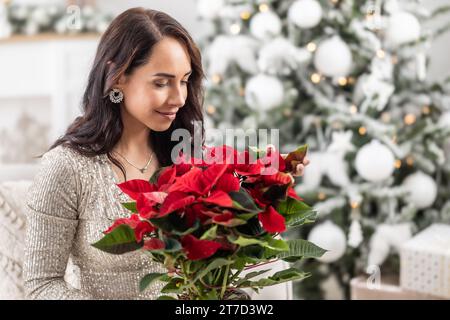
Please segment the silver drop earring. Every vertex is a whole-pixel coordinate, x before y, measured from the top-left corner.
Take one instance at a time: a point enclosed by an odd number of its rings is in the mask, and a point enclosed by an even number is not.
[[[115,88],[111,90],[109,94],[109,99],[110,97],[111,102],[115,103],[119,103],[122,102],[124,96],[122,91],[116,88]]]

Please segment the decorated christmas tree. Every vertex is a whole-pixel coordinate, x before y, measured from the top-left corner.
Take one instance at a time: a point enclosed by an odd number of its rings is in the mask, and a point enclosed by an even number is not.
[[[367,274],[375,279],[381,274],[399,273],[397,248],[414,234],[434,222],[450,222],[450,106],[449,87],[447,83],[428,83],[426,75],[431,41],[450,28],[447,24],[436,30],[426,30],[424,23],[450,11],[447,6],[430,13],[419,1],[376,0],[294,0],[273,1],[201,0],[197,2],[199,17],[212,24],[211,30],[202,43],[208,75],[206,98],[207,126],[224,130],[228,128],[276,128],[280,130],[280,147],[282,152],[305,143],[309,144],[311,162],[301,180],[297,191],[319,211],[319,223],[310,228],[303,226],[298,232],[329,251],[320,260],[305,260],[302,267],[312,271],[312,277],[297,285],[296,294],[298,298],[326,298],[326,283],[337,283],[343,297],[349,297],[349,282],[354,275]]]

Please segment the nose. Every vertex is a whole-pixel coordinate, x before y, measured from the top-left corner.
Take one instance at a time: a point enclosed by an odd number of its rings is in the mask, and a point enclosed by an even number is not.
[[[179,85],[175,87],[174,88],[170,94],[170,99],[169,104],[181,108],[185,103],[185,96],[184,89]]]

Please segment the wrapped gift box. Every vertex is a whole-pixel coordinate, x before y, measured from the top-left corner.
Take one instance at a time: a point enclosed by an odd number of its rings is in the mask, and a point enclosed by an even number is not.
[[[368,280],[369,276],[361,276],[352,279],[350,283],[351,287],[351,299],[354,300],[430,300],[439,299],[438,297],[418,292],[406,290],[400,287],[398,276],[386,276],[382,278],[379,284],[375,284]]]
[[[424,230],[405,243],[400,250],[401,265],[400,276],[400,284],[403,289],[432,295],[448,299],[450,299],[450,225],[442,224],[434,224]]]

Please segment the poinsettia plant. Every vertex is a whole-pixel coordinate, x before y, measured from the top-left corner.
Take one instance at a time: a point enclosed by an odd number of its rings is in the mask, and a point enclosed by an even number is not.
[[[119,254],[141,249],[148,254],[150,259],[163,264],[169,272],[148,274],[140,281],[140,290],[144,290],[155,281],[167,282],[161,291],[161,299],[177,298],[182,299],[236,299],[241,288],[251,288],[256,291],[263,287],[305,278],[309,275],[293,267],[264,278],[260,276],[271,269],[249,272],[244,271],[281,259],[291,262],[310,257],[319,257],[326,251],[303,239],[283,240],[279,234],[289,229],[313,222],[317,213],[297,195],[294,189],[295,180],[290,172],[305,158],[306,146],[300,147],[283,158],[275,148],[263,150],[253,148],[240,152],[226,145],[219,147],[208,147],[203,158],[188,157],[181,153],[173,165],[159,169],[149,181],[132,179],[117,186],[133,200],[122,205],[130,211],[130,217],[118,219],[93,246],[108,253]]]

